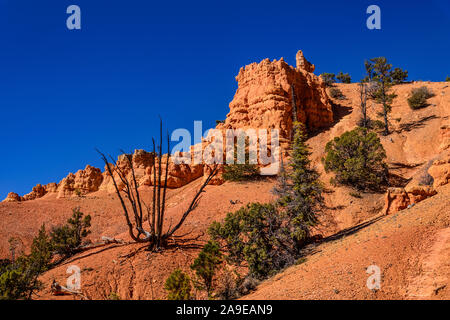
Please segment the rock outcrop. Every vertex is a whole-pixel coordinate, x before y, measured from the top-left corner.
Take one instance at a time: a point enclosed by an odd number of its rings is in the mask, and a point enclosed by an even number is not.
[[[63,198],[70,197],[76,195],[84,195],[93,192],[98,191],[101,184],[103,180],[103,176],[101,170],[97,168],[87,165],[84,170],[80,170],[74,174],[69,172],[69,175],[60,182],[57,190],[58,194],[58,198]]]
[[[448,159],[438,160],[434,161],[432,165],[428,170],[428,173],[432,176],[434,181],[433,184],[434,188],[447,184],[450,182],[450,158],[446,158]]]
[[[34,188],[33,186],[32,192],[29,193],[23,196],[23,201],[33,200],[39,198],[43,197],[47,192],[47,191],[44,186],[40,185],[42,184],[37,184]]]
[[[136,180],[139,186],[145,185],[150,186],[153,184],[153,155],[150,153],[143,150],[135,150],[134,155],[120,155],[116,163],[120,170],[126,174],[129,180],[132,178],[132,174],[129,162],[126,157],[131,157],[135,173]],[[171,157],[169,160],[167,183],[168,188],[179,188],[202,176],[203,174],[203,164],[175,164]],[[100,189],[112,193],[116,191],[111,177],[106,168],[103,174],[104,179]],[[167,155],[163,155],[161,162],[161,167],[162,177],[164,179],[165,174]],[[114,177],[119,188],[120,189],[124,189],[124,185],[116,173],[114,173]],[[159,171],[159,162],[157,157],[155,167]],[[162,185],[166,182],[162,179]]]
[[[384,212],[386,215],[395,213],[399,211],[403,210],[427,198],[434,196],[437,192],[433,187],[429,186],[410,186],[412,187],[400,188],[388,188],[385,198],[385,203]]]
[[[3,201],[4,202],[18,202],[23,200],[24,199],[17,194],[18,193],[10,192],[7,196]]]
[[[218,125],[217,128],[231,129],[242,128],[269,129],[276,128],[280,130],[280,138],[290,140],[293,122],[293,111],[297,116],[297,120],[306,124],[310,129],[314,129],[330,125],[333,121],[333,115],[331,103],[326,93],[324,84],[321,78],[313,74],[314,66],[304,58],[303,54],[300,50],[297,54],[297,67],[295,68],[287,64],[281,57],[280,61],[265,59],[259,63],[253,63],[242,68],[237,76],[238,88],[234,97],[229,106],[230,110],[224,123]],[[296,110],[293,110],[293,94],[294,93]]]

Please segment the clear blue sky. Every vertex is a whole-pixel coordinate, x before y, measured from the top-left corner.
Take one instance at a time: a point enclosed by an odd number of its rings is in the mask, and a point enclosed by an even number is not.
[[[0,0],[0,139],[0,199],[5,198],[8,192],[27,193],[38,183],[58,182],[70,172],[74,172],[88,164],[103,168],[94,147],[116,156],[120,149],[150,148],[151,139],[157,132],[159,113],[170,130],[182,127],[193,130],[193,120],[203,120],[204,129],[214,126],[215,119],[224,119],[236,88],[235,76],[241,66],[267,58],[283,58],[294,65],[296,50],[302,49],[306,57],[317,66],[316,73],[345,71],[357,80],[362,77],[364,59],[385,55],[393,65],[408,69],[411,79],[442,81],[450,72],[450,6],[448,0],[419,1],[323,1],[179,1],[21,0]],[[66,8],[72,4],[80,5],[82,15],[82,30],[70,32],[66,27]],[[381,6],[382,29],[371,31],[366,28],[366,9],[371,3]]]

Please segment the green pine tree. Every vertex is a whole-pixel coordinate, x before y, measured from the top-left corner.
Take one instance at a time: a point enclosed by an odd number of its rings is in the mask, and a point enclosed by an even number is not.
[[[391,110],[391,105],[396,95],[389,92],[396,79],[392,77],[399,78],[398,74],[401,73],[399,68],[392,70],[392,65],[388,63],[386,57],[378,57],[365,62],[365,66],[367,73],[366,81],[376,83],[370,95],[379,103],[384,107],[382,113],[384,121],[384,135],[389,135],[388,114]]]
[[[164,287],[167,292],[168,290],[168,300],[190,300],[192,287],[191,286],[191,281],[188,275],[179,269],[175,269],[167,279]]]
[[[294,126],[295,131],[292,154],[290,162],[290,170],[286,183],[283,172],[280,178],[283,182],[276,187],[274,191],[278,196],[278,203],[283,207],[291,222],[292,230],[292,235],[299,249],[302,246],[309,235],[309,228],[317,224],[316,212],[323,199],[322,196],[322,186],[319,180],[319,175],[312,167],[309,157],[311,153],[306,143],[307,138],[304,125],[300,123],[295,123]]]
[[[197,276],[203,283],[203,287],[207,292],[209,297],[211,297],[214,276],[218,267],[222,262],[222,255],[218,243],[210,240],[203,248],[191,266],[191,269],[195,271]]]

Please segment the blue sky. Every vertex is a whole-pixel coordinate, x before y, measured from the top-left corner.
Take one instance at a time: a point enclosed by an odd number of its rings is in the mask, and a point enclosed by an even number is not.
[[[27,193],[38,183],[58,182],[70,172],[74,172],[88,164],[103,168],[95,147],[117,156],[119,149],[130,150],[138,148],[150,149],[151,137],[157,135],[158,115],[162,117],[170,131],[176,128],[193,129],[193,120],[202,120],[204,128],[213,127],[216,119],[224,119],[237,86],[234,78],[241,66],[267,58],[282,58],[294,65],[296,50],[302,49],[307,59],[316,65],[316,73],[348,71],[355,81],[362,77],[364,59],[385,55],[393,65],[408,69],[411,79],[441,81],[450,73],[450,6],[448,0],[419,1],[231,1],[171,1],[29,0],[0,0],[0,136],[2,146],[0,150],[0,199],[5,198],[8,192]],[[82,30],[69,31],[66,27],[66,8],[73,3],[81,7]],[[380,5],[382,30],[366,29],[366,8],[372,4]]]

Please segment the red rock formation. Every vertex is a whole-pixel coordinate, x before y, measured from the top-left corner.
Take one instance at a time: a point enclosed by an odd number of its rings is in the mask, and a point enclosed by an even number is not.
[[[60,182],[57,190],[58,194],[58,198],[70,197],[77,194],[77,193],[83,195],[92,192],[98,191],[101,184],[103,180],[103,176],[101,170],[87,165],[84,170],[80,170],[75,174],[71,173],[65,178]]]
[[[132,157],[133,166],[135,171],[135,176],[139,186],[145,185],[150,186],[153,184],[153,173],[152,169],[153,163],[153,155],[150,153],[143,150],[136,150],[133,155],[120,155],[116,164],[131,180],[132,176],[131,169],[129,163],[125,156]],[[203,175],[203,165],[185,164],[174,164],[172,157],[169,161],[167,184],[168,188],[178,188],[187,184]],[[104,180],[99,190],[105,190],[111,193],[115,192],[113,182],[106,168],[103,174]],[[165,175],[166,159],[167,159],[165,154],[161,159],[162,163],[161,168],[163,178]],[[123,189],[124,185],[116,173],[115,174],[115,179],[119,189]],[[156,171],[159,168],[158,159],[156,159]],[[162,185],[166,182],[162,179]]]
[[[23,201],[33,200],[39,198],[43,197],[47,192],[45,188],[45,187],[40,184],[37,184],[34,188],[33,186],[32,192],[29,193],[23,196]]]
[[[404,209],[408,208],[409,205],[415,204],[438,193],[430,186],[419,186],[415,185],[404,188],[389,188],[386,194],[385,199],[385,203],[384,212],[386,215],[395,213]]]
[[[44,186],[44,187],[47,193],[56,193],[58,188],[58,184],[56,183],[50,183]]]
[[[224,123],[217,126],[217,128],[262,128],[280,128],[280,138],[290,139],[293,121],[292,112],[292,88],[294,87],[296,105],[297,120],[306,124],[309,128],[313,129],[330,125],[333,121],[333,114],[331,104],[326,93],[324,84],[320,77],[313,74],[314,66],[305,59],[300,50],[297,54],[297,69],[289,65],[281,58],[279,61],[266,59],[258,63],[253,63],[240,70],[236,78],[238,82],[238,88],[234,97],[230,104],[230,111]]]
[[[436,188],[443,185],[448,184],[450,181],[450,158],[447,159],[434,161],[432,166],[428,169],[428,173],[433,177],[434,181],[433,186]]]
[[[5,202],[19,202],[23,200],[22,196],[21,198],[17,193],[11,192],[7,195],[7,196],[5,200],[2,201]]]

